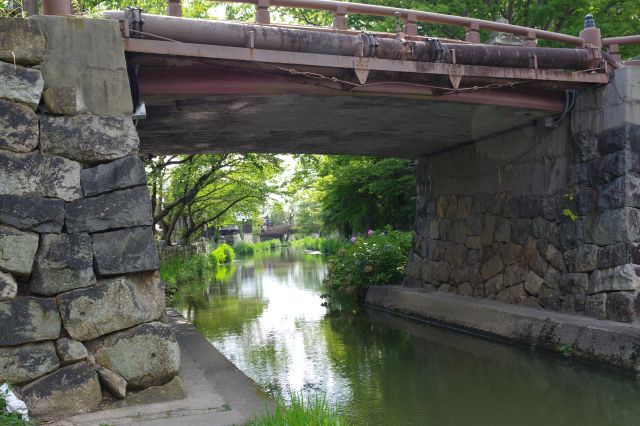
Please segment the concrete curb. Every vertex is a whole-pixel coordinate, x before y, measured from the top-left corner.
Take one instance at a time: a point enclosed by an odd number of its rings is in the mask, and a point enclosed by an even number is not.
[[[636,373],[640,370],[640,326],[561,313],[450,294],[430,292],[423,290],[398,286],[378,286],[369,288],[364,302],[370,306],[461,331],[491,338],[568,354],[577,358]]]
[[[141,424],[147,426],[171,426],[175,425],[210,426],[241,425],[264,413],[266,408],[273,409],[274,405],[273,400],[250,379],[221,354],[202,334],[178,312],[172,309],[167,309],[169,323],[175,334],[181,349],[181,365],[179,374],[187,394],[185,399],[156,399],[147,397],[131,398],[132,402],[126,403],[129,399],[115,403],[115,408],[79,415],[56,424],[60,426],[83,426],[103,424],[114,425],[124,425]]]

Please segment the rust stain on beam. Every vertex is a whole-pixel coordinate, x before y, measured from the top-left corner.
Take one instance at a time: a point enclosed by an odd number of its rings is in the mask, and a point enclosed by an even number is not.
[[[276,64],[353,69],[357,66],[377,71],[440,75],[457,75],[512,80],[550,81],[580,83],[603,84],[608,82],[608,75],[603,73],[580,72],[560,70],[548,70],[521,68],[509,68],[423,62],[356,57],[256,49],[152,40],[132,39],[124,39],[125,50],[129,52],[199,58],[218,59]]]

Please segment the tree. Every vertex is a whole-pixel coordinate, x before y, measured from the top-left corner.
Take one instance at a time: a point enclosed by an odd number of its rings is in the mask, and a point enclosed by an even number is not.
[[[187,156],[166,156],[153,158],[148,161],[148,174],[152,203],[154,225],[159,224],[162,230],[162,239],[168,243],[176,236],[176,229],[180,226],[180,234],[176,237],[186,240],[192,239],[201,233],[205,225],[220,225],[229,221],[234,221],[236,216],[251,216],[265,203],[269,195],[279,189],[272,182],[274,176],[281,172],[278,157],[273,155],[241,154],[204,154]]]
[[[410,161],[399,159],[378,159],[366,157],[328,156],[322,159],[315,188],[319,192],[321,215],[325,228],[336,229],[345,236],[365,232],[369,229],[379,229],[387,225],[404,230],[412,229],[414,219],[416,190],[414,172]]]

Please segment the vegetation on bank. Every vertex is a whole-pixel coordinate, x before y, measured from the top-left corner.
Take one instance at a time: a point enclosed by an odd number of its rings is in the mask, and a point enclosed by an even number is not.
[[[177,291],[178,287],[194,280],[209,280],[213,278],[218,270],[225,265],[232,263],[235,258],[235,254],[232,247],[225,243],[218,245],[210,254],[197,253],[189,257],[176,256],[160,262],[160,274],[165,286],[165,292],[170,297]]]
[[[0,396],[0,425],[7,426],[34,426],[37,424],[32,421],[24,421],[21,414],[15,412],[11,413],[7,412],[7,403],[6,399],[2,396]]]
[[[249,426],[337,426],[350,425],[351,423],[348,419],[339,409],[332,407],[325,397],[306,397],[302,394],[292,394],[290,403],[286,403],[282,398],[277,398],[275,409],[273,413],[268,412],[245,425]]]
[[[306,236],[297,240],[295,240],[291,243],[292,247],[301,249],[319,251],[325,254],[334,255],[346,244],[346,240],[335,238],[327,238]]]
[[[283,247],[281,241],[277,239],[273,239],[255,243],[243,241],[240,241],[234,244],[233,249],[237,255],[249,255],[260,252],[274,250],[278,248]]]
[[[397,284],[403,279],[411,245],[412,234],[408,232],[396,231],[388,228],[381,232],[370,231],[366,237],[355,238],[348,244],[339,250],[336,255],[331,257],[328,264],[328,275],[323,282],[324,293],[322,297],[326,299],[325,305],[334,311],[353,307],[358,302],[362,301],[367,288],[373,285]]]

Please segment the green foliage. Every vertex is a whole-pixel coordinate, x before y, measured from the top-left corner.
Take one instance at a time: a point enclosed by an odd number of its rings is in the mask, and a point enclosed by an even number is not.
[[[248,423],[247,426],[339,426],[352,424],[347,418],[339,409],[333,408],[326,398],[318,396],[312,397],[306,397],[302,394],[293,394],[288,404],[281,398],[276,399],[276,406],[273,413],[268,412]]]
[[[154,212],[154,224],[160,224],[163,232],[162,239],[169,243],[173,240],[192,240],[203,234],[204,230],[229,223],[234,223],[240,218],[252,217],[259,211],[271,194],[278,192],[279,186],[275,181],[282,170],[279,159],[276,155],[260,154],[203,154],[187,156],[169,156],[155,157],[147,162],[152,208]],[[177,222],[184,224],[177,233]]]
[[[250,242],[242,241],[238,241],[240,242],[235,243],[233,247],[234,252],[238,255],[249,255],[254,253],[255,247],[254,243]]]
[[[217,269],[218,263],[213,254],[208,255],[202,254],[196,254],[185,259],[185,258],[178,256],[165,260],[160,263],[160,272],[161,278],[164,283],[167,296],[172,297],[178,287],[185,285],[194,280],[208,280],[212,279]]]
[[[228,264],[233,262],[235,258],[235,253],[233,248],[229,245],[225,243],[220,243],[216,249],[210,254],[215,260],[217,265]]]
[[[263,242],[254,243],[242,241],[237,242],[233,247],[236,255],[249,255],[254,254],[259,252],[270,251],[283,247],[281,241],[277,239],[270,239],[272,240],[261,241]]]
[[[210,253],[206,254],[198,253],[186,258],[180,256],[176,256],[162,261],[160,265],[160,274],[165,286],[165,292],[168,298],[172,298],[178,288],[189,284],[195,281],[202,282],[208,282],[215,278],[222,272],[223,276],[226,269],[221,266],[227,264],[231,264],[235,258],[235,253],[232,247],[223,243]]]
[[[21,414],[15,413],[8,413],[6,410],[6,399],[0,396],[0,425],[5,426],[34,426],[37,424],[31,421],[26,422],[22,420]]]
[[[254,244],[254,252],[269,251],[277,249],[283,246],[279,239],[272,239],[270,240],[262,241]]]
[[[388,228],[383,232],[377,232],[371,236],[357,238],[355,242],[349,243],[330,259],[328,265],[328,276],[322,284],[325,291],[324,298],[328,307],[334,310],[341,310],[351,306],[362,299],[367,288],[373,285],[396,284],[403,279],[411,243],[412,234],[408,232],[395,231]]]
[[[322,220],[326,228],[338,230],[344,236],[365,232],[369,229],[379,229],[390,224],[394,229],[409,230],[413,224],[415,213],[415,198],[416,194],[415,177],[410,161],[399,159],[377,159],[365,157],[331,156],[322,158],[315,187],[319,194]]]
[[[566,358],[570,358],[575,354],[575,350],[572,345],[568,344],[564,344],[559,347],[559,350],[562,355]]]
[[[292,241],[292,246],[296,248],[301,248],[307,250],[312,250],[319,251],[325,254],[334,255],[345,245],[345,241],[342,239],[317,237],[317,238],[307,236],[307,237]]]

